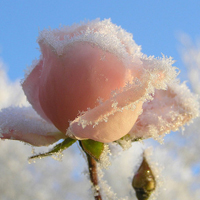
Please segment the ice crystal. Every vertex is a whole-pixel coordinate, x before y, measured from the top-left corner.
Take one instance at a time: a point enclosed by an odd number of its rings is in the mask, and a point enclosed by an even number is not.
[[[101,168],[103,168],[107,169],[111,164],[110,159],[109,161],[109,157],[111,154],[109,147],[107,144],[104,144],[104,149],[100,157],[100,162],[99,163]]]

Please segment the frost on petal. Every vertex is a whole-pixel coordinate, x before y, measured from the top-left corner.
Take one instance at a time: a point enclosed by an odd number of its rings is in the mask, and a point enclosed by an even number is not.
[[[62,138],[65,138],[64,134],[60,133],[52,124],[50,124],[44,120],[30,107],[8,107],[10,108],[3,109],[0,113],[0,138],[2,139],[6,139],[19,140],[30,144],[36,146],[44,146],[49,145],[53,143]]]
[[[124,57],[125,58],[130,56],[128,55],[140,56],[142,55],[140,46],[138,46],[132,38],[133,37],[131,33],[127,33],[124,29],[112,23],[110,19],[106,19],[102,21],[98,19],[88,22],[83,22],[80,24],[75,24],[71,26],[64,26],[59,29],[51,30],[46,29],[40,32],[40,37],[39,35],[38,42],[43,41],[50,45],[54,48],[58,55],[62,55],[64,52],[64,47],[69,44],[75,42],[89,42],[99,46],[99,48],[103,49],[120,57]]]
[[[197,96],[191,93],[190,91],[184,83],[180,85],[176,83],[168,85],[167,90],[156,90],[153,101],[148,102],[144,103],[143,108],[143,113],[139,117],[135,125],[129,133],[131,137],[136,138],[140,137],[145,138],[152,137],[156,139],[162,134],[167,133],[171,131],[176,131],[185,124],[188,124],[194,118],[199,117],[199,105]]]
[[[142,109],[142,105],[146,98],[146,91],[147,89],[145,84],[140,86],[136,85],[116,95],[112,98],[101,104],[93,109],[90,110],[81,116],[80,116],[70,124],[70,126],[66,134],[70,136],[75,136],[76,138],[83,139],[89,138],[98,141],[108,143],[106,142],[111,142],[117,140],[125,135],[130,131],[138,117],[141,113]]]
[[[171,57],[168,58],[163,55],[163,57],[161,58],[155,58],[152,56],[148,57],[145,55],[143,55],[142,59],[141,57],[142,62],[142,66],[141,67],[146,70],[146,75],[147,73],[150,77],[152,85],[155,89],[160,89],[165,90],[167,87],[167,85],[175,81],[176,78],[179,73],[178,68],[171,66],[175,63],[174,62]]]
[[[129,83],[120,90],[116,91],[110,99],[103,103],[101,105],[90,110],[72,122],[71,121],[70,127],[67,132],[67,135],[76,137],[80,139],[84,139],[87,138],[103,142],[111,142],[119,139],[127,134],[131,130],[135,127],[134,125],[138,117],[142,112],[142,107],[143,103],[146,105],[149,101],[153,99],[154,91],[156,84],[158,88],[166,89],[166,77],[169,77],[169,73],[175,74],[175,71],[172,66],[168,71],[162,70],[159,71],[162,76],[162,78],[159,76],[155,78],[156,70],[150,73],[148,70],[140,71],[136,74],[136,78],[135,79],[132,73],[133,78],[132,83]],[[151,119],[152,112],[150,112],[148,117]],[[175,84],[176,83],[173,79],[169,81],[171,81]],[[146,63],[146,68],[149,67]],[[143,108],[145,113],[145,106]],[[162,91],[165,93],[165,90],[161,90]],[[155,108],[157,105],[155,103]],[[177,110],[179,111],[179,107]]]
[[[141,53],[141,47],[137,45],[133,39],[132,34],[128,33],[120,27],[112,24],[110,20],[96,20],[69,27],[64,27],[54,30],[41,30],[38,40],[42,54],[40,60],[35,66],[22,85],[29,101],[40,116],[47,120],[48,119],[64,134],[68,128],[68,134],[72,132],[76,137],[93,139],[99,141],[114,141],[127,134],[134,124],[142,110],[142,104],[148,100],[152,99],[155,89],[166,89],[167,83],[173,82],[177,74],[176,68],[172,67],[173,61],[164,57],[161,60],[146,56]],[[121,121],[122,123],[120,128],[116,128]],[[139,95],[138,91],[142,92]],[[112,132],[112,127],[115,127]],[[87,134],[86,129],[89,129]]]
[[[97,100],[101,97],[104,101],[110,98],[112,91],[120,88],[125,85],[126,69],[122,62],[114,55],[99,48],[98,47],[87,42],[77,42],[72,45],[65,46],[65,52],[62,56],[58,56],[49,46],[44,43],[40,43],[43,55],[45,57],[44,64],[44,68],[42,71],[40,81],[38,84],[40,85],[39,100],[43,110],[48,117],[57,128],[63,132],[66,132],[69,124],[68,122],[74,120],[78,115],[80,111],[87,111],[88,108],[93,108],[99,104]],[[101,59],[103,55],[106,58]]]

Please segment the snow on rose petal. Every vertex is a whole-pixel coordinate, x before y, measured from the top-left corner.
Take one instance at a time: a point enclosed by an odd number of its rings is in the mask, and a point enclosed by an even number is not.
[[[39,85],[40,85],[39,96],[39,100],[42,108],[47,116],[57,128],[65,133],[68,127],[68,122],[74,120],[80,112],[78,111],[87,111],[87,108],[93,108],[98,105],[97,98],[108,99],[112,90],[118,89],[124,86],[125,82],[125,68],[120,60],[114,55],[108,52],[103,51],[97,47],[93,47],[87,42],[77,42],[72,45],[67,46],[62,56],[59,56],[53,52],[45,43],[40,43],[42,50],[43,56],[45,59]],[[105,60],[101,60],[102,54],[105,54]]]
[[[193,119],[199,116],[199,110],[200,106],[198,100],[198,96],[192,94],[188,88],[185,83],[179,84],[178,81],[168,85],[167,90],[156,90],[155,94],[152,101],[145,102],[143,106],[143,113],[139,117],[137,121],[129,133],[134,139],[139,137],[144,138],[152,137],[155,139],[159,139],[159,135],[160,136],[171,131],[176,131],[185,124],[191,123]]]
[[[54,125],[47,122],[43,119],[30,107],[10,107],[8,108],[2,109],[0,113],[0,138],[2,139],[6,139],[19,140],[30,144],[36,146],[46,146],[54,143],[60,139],[65,138],[67,137],[62,133],[57,130]]]
[[[141,47],[136,44],[132,37],[132,35],[116,25],[112,24],[110,20],[95,20],[93,21],[52,30],[46,30],[41,31],[38,39],[41,51],[40,59],[32,65],[22,84],[23,89],[29,101],[40,116],[51,123],[64,134],[81,139],[91,139],[103,142],[112,142],[126,135],[133,127],[138,117],[142,112],[142,105],[147,101],[152,100],[155,89],[163,90],[167,88],[167,84],[173,82],[177,75],[176,68],[172,66],[173,62],[169,59],[165,57],[157,59],[153,57],[148,57],[140,52]]]

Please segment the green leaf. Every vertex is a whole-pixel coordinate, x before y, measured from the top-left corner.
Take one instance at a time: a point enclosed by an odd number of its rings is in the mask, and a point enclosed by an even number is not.
[[[89,155],[93,157],[95,160],[99,161],[101,155],[104,149],[104,143],[99,142],[95,141],[88,139],[90,140],[84,140],[80,141],[80,145],[85,152]]]
[[[74,143],[77,141],[74,139],[72,139],[68,137],[67,139],[66,139],[62,142],[53,147],[53,149],[48,152],[35,155],[31,156],[29,159],[29,160],[37,158],[41,158],[53,155],[53,154],[60,153],[69,147]]]

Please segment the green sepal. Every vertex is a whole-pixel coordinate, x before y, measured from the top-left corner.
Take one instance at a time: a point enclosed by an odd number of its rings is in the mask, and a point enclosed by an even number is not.
[[[88,139],[89,140],[84,140],[80,141],[80,145],[85,152],[90,156],[92,157],[97,161],[101,160],[100,159],[100,157],[104,149],[104,143],[103,143],[96,141]]]
[[[68,137],[69,138],[67,138],[62,142],[53,147],[53,149],[48,152],[44,153],[39,153],[41,154],[34,155],[30,157],[29,156],[29,160],[37,158],[41,158],[40,159],[44,157],[50,156],[57,153],[60,153],[69,147],[78,140],[72,139]]]
[[[122,149],[124,149],[124,141],[125,143],[129,141],[134,142],[142,141],[143,140],[142,137],[139,137],[134,139],[128,134],[119,139],[115,141],[114,142],[121,146]]]

